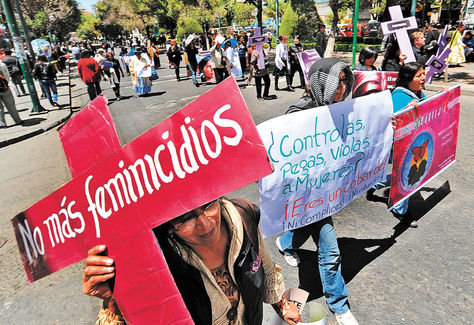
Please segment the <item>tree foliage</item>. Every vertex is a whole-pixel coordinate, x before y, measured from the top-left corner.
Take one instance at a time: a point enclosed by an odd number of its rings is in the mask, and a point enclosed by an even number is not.
[[[203,32],[202,28],[200,24],[195,18],[189,17],[181,17],[178,21],[177,26],[178,24],[177,37],[177,38],[181,38],[183,35],[188,34],[197,33],[201,33]]]
[[[76,30],[81,22],[81,13],[78,7],[76,0],[20,0],[20,6],[25,17],[25,19],[35,37],[40,37],[46,35],[50,32],[60,36],[64,36],[68,33]]]
[[[82,15],[81,19],[81,23],[77,31],[79,37],[85,39],[94,39],[94,38],[102,36],[97,27],[100,26],[100,20],[94,16],[94,14],[88,12],[84,12]]]
[[[295,32],[298,25],[298,16],[291,3],[290,1],[282,18],[282,20],[281,25],[279,31],[281,35],[285,35],[290,36],[294,35]]]

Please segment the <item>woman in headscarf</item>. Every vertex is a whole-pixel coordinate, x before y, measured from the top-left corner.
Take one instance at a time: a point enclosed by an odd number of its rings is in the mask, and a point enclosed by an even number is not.
[[[299,259],[294,249],[298,249],[311,236],[318,248],[318,257],[319,271],[326,301],[331,311],[335,313],[338,324],[343,325],[359,325],[349,308],[348,295],[345,282],[342,276],[340,251],[338,246],[336,233],[333,225],[332,216],[311,224],[285,233],[276,239],[276,244],[281,253],[285,255],[285,259],[290,266],[298,266]],[[308,74],[310,82],[308,92],[294,105],[290,106],[287,113],[291,113],[303,110],[331,104],[343,101],[351,92],[354,80],[350,66],[338,59],[332,58],[323,58],[312,65]]]
[[[146,95],[150,92],[152,87],[151,74],[151,63],[149,58],[147,54],[143,52],[141,48],[136,48],[134,52],[135,55],[130,59],[129,66],[131,73],[132,79],[132,83],[134,87],[135,93],[135,98],[141,95]]]

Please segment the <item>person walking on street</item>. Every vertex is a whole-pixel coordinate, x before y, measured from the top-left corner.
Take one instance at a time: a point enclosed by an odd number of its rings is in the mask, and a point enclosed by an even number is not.
[[[238,45],[239,60],[240,62],[242,73],[242,79],[245,79],[245,75],[246,67],[248,66],[247,59],[246,54],[247,56],[247,48],[245,40],[243,36],[239,38]]]
[[[302,70],[297,54],[304,51],[304,48],[300,41],[299,35],[294,38],[293,44],[290,47],[289,52],[291,68],[290,71],[290,85],[292,88],[293,80],[294,76],[297,70],[299,72],[300,82],[300,87],[304,89],[306,84],[303,71]]]
[[[350,309],[348,295],[345,281],[342,275],[340,250],[339,250],[336,232],[333,224],[332,217],[328,217],[319,221],[285,233],[276,239],[276,244],[281,253],[285,255],[285,260],[292,266],[297,266],[299,261],[298,255],[295,251],[311,237],[317,246],[319,272],[326,301],[330,310],[335,313],[338,324],[343,325],[359,325]],[[315,61],[308,72],[309,82],[309,95],[303,97],[295,104],[290,106],[287,113],[292,113],[344,101],[352,91],[354,79],[350,66],[336,58],[328,58]]]
[[[0,128],[6,128],[6,123],[4,113],[4,107],[5,107],[16,124],[17,125],[23,124],[24,122],[20,117],[16,108],[15,101],[12,93],[8,85],[8,81],[10,77],[7,66],[3,63],[0,63]]]
[[[81,54],[81,59],[79,60],[77,65],[78,73],[81,78],[87,86],[87,90],[91,101],[93,100],[102,92],[100,86],[100,74],[99,67],[96,61],[91,57],[91,53],[87,50],[84,50]]]
[[[316,49],[321,58],[323,58],[327,46],[328,38],[326,34],[326,27],[323,23],[319,26],[319,30],[316,34]]]
[[[5,50],[5,58],[1,60],[6,66],[10,75],[12,81],[14,85],[14,89],[17,97],[23,96],[27,95],[27,94],[24,87],[22,83],[22,79],[23,79],[21,70],[20,69],[19,63],[16,57],[12,56],[12,51],[10,50]],[[22,94],[20,94],[19,88],[20,89]]]
[[[227,62],[226,61],[223,49],[222,50],[221,45],[225,38],[221,36],[217,36],[214,41],[214,45],[210,48],[211,58],[211,66],[214,70],[216,81],[216,85],[222,81],[229,76],[226,67]]]
[[[58,101],[58,95],[56,83],[55,81],[56,77],[56,70],[53,65],[48,62],[46,55],[38,55],[37,63],[34,68],[33,74],[35,78],[39,80],[40,85],[47,98],[52,106],[60,106],[57,101]]]
[[[124,73],[122,69],[118,60],[114,58],[114,55],[111,51],[106,54],[106,59],[104,62],[104,73],[108,78],[114,92],[117,101],[120,101],[122,98],[120,94],[120,74],[124,78]]]
[[[170,42],[170,46],[167,52],[168,58],[171,65],[174,70],[175,70],[176,78],[178,82],[180,81],[179,68],[180,63],[182,59],[181,52],[179,47],[177,44],[176,39],[172,39]]]
[[[280,41],[276,48],[275,63],[274,75],[275,79],[275,90],[279,90],[278,81],[280,76],[285,76],[286,78],[287,86],[286,90],[291,91],[295,90],[291,87],[290,74],[290,63],[287,45],[288,39],[287,35],[282,35],[279,37]]]
[[[197,68],[198,66],[196,56],[199,52],[196,46],[195,41],[195,40],[192,34],[187,38],[186,43],[186,51],[185,49],[188,59],[188,67],[191,72],[191,75],[193,83],[196,87],[200,87],[199,83],[197,79]]]
[[[143,52],[141,48],[137,47],[134,52],[135,54],[130,60],[129,66],[133,77],[132,81],[136,95],[133,97],[137,97],[141,95],[147,96],[147,94],[151,92],[152,85],[151,76],[151,62],[147,54]]]
[[[265,66],[262,70],[258,66],[258,58],[261,52],[254,50],[251,57],[251,63],[254,73],[253,73],[255,80],[257,96],[257,99],[262,99],[261,93],[262,83],[262,78],[264,82],[264,86],[263,99],[265,100],[276,99],[276,95],[269,95],[270,84],[271,82],[267,65],[265,52],[262,50],[264,56]]]

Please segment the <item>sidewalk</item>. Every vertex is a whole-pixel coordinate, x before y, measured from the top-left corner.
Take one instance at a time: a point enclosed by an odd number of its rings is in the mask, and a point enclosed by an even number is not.
[[[67,68],[63,73],[58,73],[58,80],[56,81],[58,92],[58,102],[62,107],[52,107],[47,99],[40,99],[41,104],[47,111],[43,113],[30,115],[32,107],[30,96],[26,96],[18,97],[14,94],[17,109],[22,120],[24,120],[24,124],[20,125],[15,125],[13,120],[5,109],[5,117],[8,127],[0,130],[0,148],[16,143],[47,131],[57,126],[66,121],[71,117],[72,113],[70,89],[70,73]],[[34,81],[38,96],[41,96],[41,89],[38,82]]]

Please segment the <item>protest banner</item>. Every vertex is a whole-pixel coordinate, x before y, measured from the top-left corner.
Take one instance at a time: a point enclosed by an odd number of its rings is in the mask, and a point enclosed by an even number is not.
[[[398,72],[374,71],[354,71],[353,73],[355,78],[354,83],[352,94],[352,98],[355,98],[371,94],[371,93],[380,92],[388,89],[390,90],[395,88],[395,83],[398,76]]]
[[[304,74],[306,83],[309,84],[309,80],[308,75],[310,69],[313,63],[317,61],[321,58],[317,51],[314,49],[309,49],[311,50],[306,50],[302,52],[297,53],[297,56],[301,67]]]
[[[397,117],[397,127],[394,136],[392,182],[391,186],[388,206],[389,210],[398,203],[406,199],[453,164],[455,160],[458,132],[460,108],[460,84],[448,90],[434,96],[420,103],[417,109],[410,109],[402,111]]]
[[[269,236],[304,226],[330,216],[341,210],[355,198],[371,188],[374,183],[384,178],[391,148],[393,132],[391,124],[392,104],[390,92],[385,91],[352,100],[302,111],[272,119],[257,125],[258,129],[275,169],[274,173],[260,180],[259,185],[261,209],[261,225],[264,236]]]
[[[109,250],[108,255],[115,260],[116,271],[114,296],[127,322],[135,324],[151,324],[192,323],[167,267],[151,229],[177,216],[259,179],[272,171],[265,149],[234,78],[229,78],[125,146],[119,147],[114,134],[109,140],[108,135],[115,132],[110,126],[110,118],[104,97],[99,97],[69,122],[63,134],[63,145],[74,176],[70,182],[15,217],[12,221],[21,256],[29,281],[34,281],[86,257],[88,249],[98,244],[106,244]],[[91,166],[73,162],[84,156]],[[101,152],[110,145],[113,149]]]

